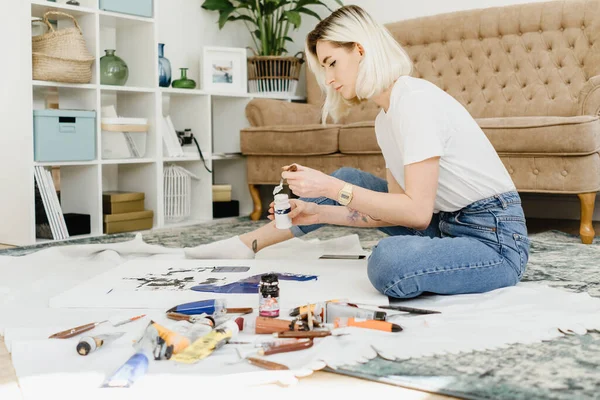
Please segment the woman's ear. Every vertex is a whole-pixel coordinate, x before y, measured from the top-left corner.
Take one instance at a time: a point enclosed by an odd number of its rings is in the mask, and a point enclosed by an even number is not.
[[[364,54],[364,50],[363,46],[359,43],[356,43],[357,48],[360,56],[363,56]]]

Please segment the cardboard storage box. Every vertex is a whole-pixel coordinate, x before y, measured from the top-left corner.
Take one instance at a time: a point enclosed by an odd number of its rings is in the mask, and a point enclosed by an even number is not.
[[[99,8],[102,10],[115,12],[134,15],[145,17],[153,17],[153,0],[99,0]]]
[[[232,192],[232,186],[230,185],[213,185],[212,189],[213,195],[213,202],[230,202],[232,199],[231,190]]]
[[[103,193],[103,214],[118,214],[145,211],[144,204],[145,194],[142,192],[109,191]]]
[[[152,210],[144,210],[146,211],[126,213],[108,215],[104,215],[104,222],[103,226],[105,234],[136,231],[141,230],[150,230],[153,226],[153,218],[154,214]]]
[[[34,154],[34,160],[38,162],[65,161],[88,161],[96,159],[96,127],[94,111],[62,110],[43,109],[33,111]]]

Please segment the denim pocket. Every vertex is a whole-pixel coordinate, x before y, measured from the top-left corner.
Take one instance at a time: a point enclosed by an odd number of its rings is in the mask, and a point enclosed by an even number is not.
[[[462,226],[484,231],[491,232],[497,232],[497,221],[495,215],[491,211],[487,210],[482,210],[475,212],[470,212],[460,211],[455,215],[454,219],[457,224]]]
[[[519,280],[521,279],[525,271],[525,268],[528,261],[529,256],[530,242],[529,238],[518,234],[512,234],[515,241],[515,245],[520,257],[520,261],[519,270],[517,271]]]

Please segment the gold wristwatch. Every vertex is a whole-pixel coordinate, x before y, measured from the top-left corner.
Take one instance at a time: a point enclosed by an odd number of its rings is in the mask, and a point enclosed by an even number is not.
[[[353,185],[349,184],[350,183],[345,183],[343,187],[338,193],[338,198],[337,200],[341,205],[346,206],[352,201],[353,197]]]

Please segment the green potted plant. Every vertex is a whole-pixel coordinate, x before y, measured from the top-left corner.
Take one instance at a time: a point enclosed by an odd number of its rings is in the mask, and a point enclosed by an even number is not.
[[[299,52],[293,56],[285,56],[288,52],[286,48],[287,42],[293,42],[289,35],[291,29],[297,30],[300,26],[302,21],[302,14],[312,16],[320,20],[320,16],[310,7],[324,7],[333,12],[328,5],[318,0],[204,0],[202,7],[207,10],[219,12],[218,26],[221,30],[228,21],[243,21],[249,32],[254,44],[254,56],[248,58],[248,72],[249,88],[251,92],[295,92],[301,66],[304,61],[304,52]],[[342,0],[335,0],[339,5],[343,6]]]

